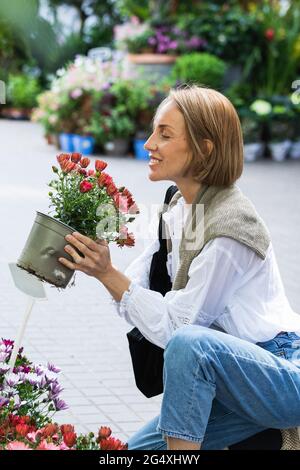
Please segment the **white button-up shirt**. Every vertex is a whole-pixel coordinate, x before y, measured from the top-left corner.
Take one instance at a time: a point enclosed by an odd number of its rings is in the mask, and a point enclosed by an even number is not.
[[[147,247],[142,254],[129,265],[124,274],[131,279],[129,290],[125,291],[120,302],[113,301],[119,315],[132,325],[137,327],[148,340],[161,347],[165,347],[176,328],[188,324],[200,325],[210,327],[213,323],[232,335],[254,343],[265,341],[273,338],[281,331],[293,331],[300,335],[300,315],[292,310],[284,290],[272,244],[270,243],[266,257],[263,261],[255,252],[245,245],[229,237],[217,237],[206,244],[200,254],[193,259],[188,272],[189,279],[185,288],[178,290],[171,290],[164,296],[158,292],[149,289],[149,275],[152,256],[160,247],[157,239]],[[179,261],[179,248],[182,229],[187,213],[184,207],[184,199],[180,198],[175,206],[163,216],[168,228],[172,242],[172,251],[168,254],[167,267],[172,283],[174,281]]]

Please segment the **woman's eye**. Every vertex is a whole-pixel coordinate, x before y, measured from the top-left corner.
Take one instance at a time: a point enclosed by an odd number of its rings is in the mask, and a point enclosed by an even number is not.
[[[161,135],[163,138],[167,139],[171,138],[169,137],[171,136]]]

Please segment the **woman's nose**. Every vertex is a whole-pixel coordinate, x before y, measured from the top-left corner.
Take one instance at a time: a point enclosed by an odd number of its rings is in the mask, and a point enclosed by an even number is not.
[[[144,149],[149,151],[154,150],[157,148],[157,145],[154,138],[152,137],[154,136],[150,136],[147,141],[146,141],[144,145]]]

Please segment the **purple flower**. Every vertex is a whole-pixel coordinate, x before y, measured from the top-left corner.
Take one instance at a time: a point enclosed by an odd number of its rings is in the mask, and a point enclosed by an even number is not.
[[[1,353],[0,354],[0,361],[1,363],[5,362],[9,355],[10,354],[5,353],[7,352],[3,352]]]
[[[54,404],[56,411],[60,411],[65,410],[69,408],[67,404],[61,399],[57,398],[54,398]]]
[[[8,346],[12,348],[14,345],[14,341],[12,340],[7,340],[2,338],[2,341],[5,346]]]
[[[157,43],[157,39],[154,37],[150,37],[148,40],[148,44],[151,45],[156,45]]]
[[[35,374],[36,373],[39,377],[40,376],[44,374],[44,369],[40,366],[35,366],[33,370]]]
[[[40,381],[40,377],[36,374],[34,373],[30,373],[26,376],[26,380],[33,386],[39,385]]]
[[[206,41],[201,38],[197,37],[198,36],[194,36],[192,37],[186,41],[186,46],[192,49],[197,49],[201,47],[205,47],[207,43]]]
[[[176,49],[178,46],[178,42],[174,40],[175,41],[171,41],[169,44],[169,48],[172,49]]]
[[[47,366],[48,370],[54,372],[54,373],[58,373],[61,372],[61,369],[48,362]]]
[[[50,385],[50,392],[51,398],[56,398],[63,390],[63,388],[56,382],[55,382]]]
[[[20,366],[19,371],[20,372],[25,373],[23,374],[27,374],[31,372],[31,367],[29,366],[23,365],[25,366]]]
[[[0,365],[0,375],[4,375],[10,368],[11,367],[7,364],[3,362],[1,362]]]
[[[10,374],[5,377],[5,384],[13,388],[19,381],[20,380],[18,375],[16,374]]]
[[[0,407],[6,406],[9,402],[9,401],[10,400],[5,397],[0,396]]]
[[[163,53],[166,52],[167,48],[167,47],[161,44],[159,44],[158,47],[158,51],[159,53]]]

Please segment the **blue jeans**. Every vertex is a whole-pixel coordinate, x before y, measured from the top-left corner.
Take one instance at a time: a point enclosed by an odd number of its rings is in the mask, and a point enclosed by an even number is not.
[[[201,449],[221,449],[243,440],[268,428],[282,429],[300,426],[300,337],[293,333],[281,333],[270,341],[254,344],[222,332],[199,326],[194,325],[178,328],[170,340],[164,354],[164,392],[160,416],[153,419],[129,439],[128,446],[130,450],[166,450],[166,436],[201,443]]]

